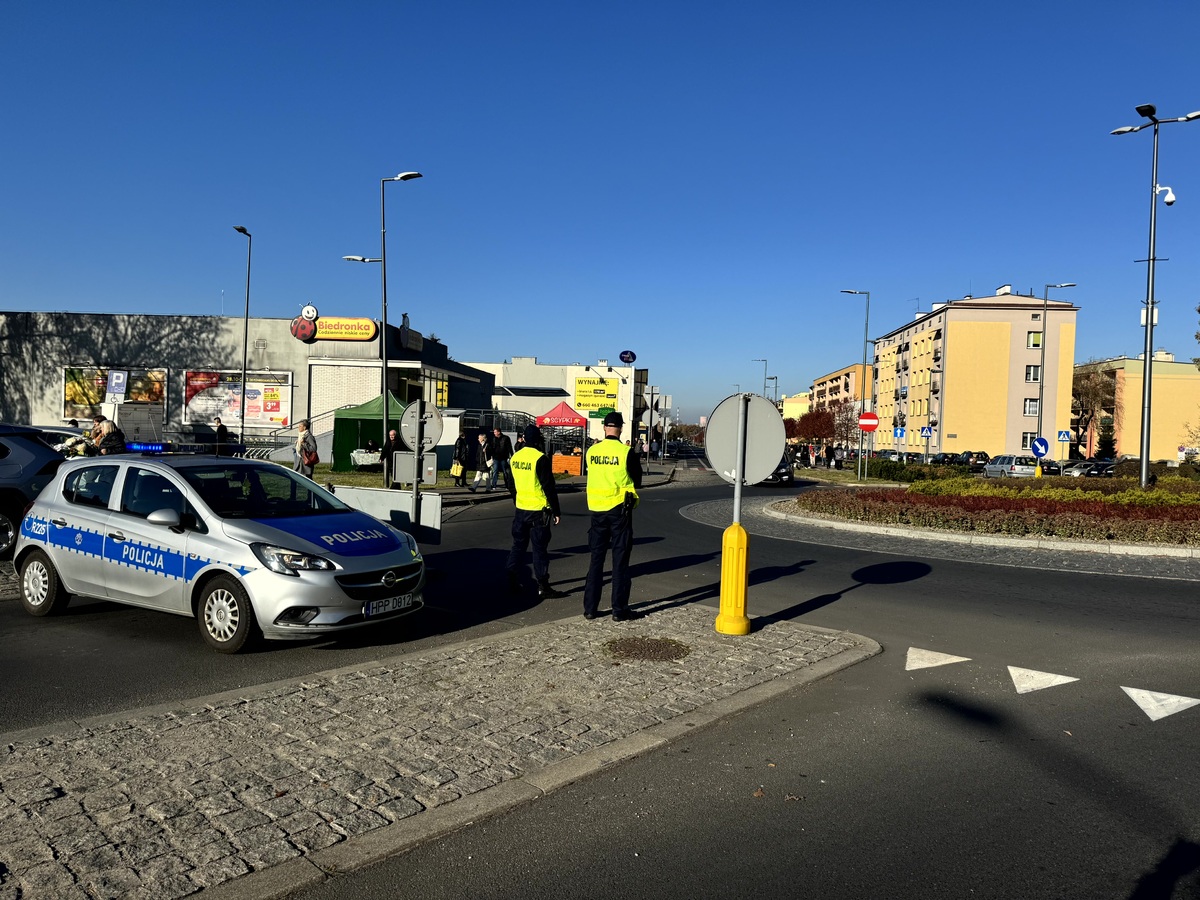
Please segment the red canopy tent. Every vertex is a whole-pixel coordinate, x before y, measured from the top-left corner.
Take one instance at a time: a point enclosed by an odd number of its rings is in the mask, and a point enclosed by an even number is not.
[[[565,427],[586,427],[589,421],[570,407],[564,400],[553,409],[542,416],[537,417],[536,422],[538,426]]]

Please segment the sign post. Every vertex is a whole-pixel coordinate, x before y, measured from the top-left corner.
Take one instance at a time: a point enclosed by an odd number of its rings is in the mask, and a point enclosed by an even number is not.
[[[858,425],[863,436],[873,432],[878,428],[879,419],[876,413],[867,411],[860,413]],[[866,482],[868,469],[864,446],[864,441],[860,439],[859,461],[861,468],[861,473],[856,469],[856,473],[859,481]]]
[[[924,463],[928,465],[929,457],[929,443],[933,430],[931,426],[926,425],[920,428],[920,435],[925,441]]]
[[[1043,474],[1042,470],[1041,461],[1049,452],[1050,447],[1050,443],[1046,438],[1038,436],[1031,444],[1031,450],[1037,459],[1037,463],[1035,469],[1035,478],[1041,478]]]
[[[721,477],[734,485],[733,523],[723,533],[720,599],[720,610],[715,623],[715,630],[722,634],[744,635],[750,632],[750,622],[745,613],[748,582],[748,536],[740,521],[742,487],[743,483],[754,484],[766,477],[778,466],[786,441],[786,430],[777,407],[763,396],[741,393],[725,399],[711,414],[705,436],[705,447],[709,462]]]
[[[1066,454],[1063,449],[1062,444],[1069,444],[1071,439],[1070,430],[1059,430],[1057,437],[1060,444],[1060,462],[1065,462],[1066,458]]]

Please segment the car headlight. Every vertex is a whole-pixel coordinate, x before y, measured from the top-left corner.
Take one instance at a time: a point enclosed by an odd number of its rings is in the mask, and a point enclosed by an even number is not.
[[[286,548],[262,543],[252,543],[251,548],[260,561],[270,570],[279,574],[297,576],[301,570],[331,571],[336,567],[332,562],[321,557],[303,553]]]
[[[413,561],[422,561],[422,554],[416,541],[413,537],[406,532],[389,525],[388,527],[392,529],[405,545],[407,549],[411,554]]]

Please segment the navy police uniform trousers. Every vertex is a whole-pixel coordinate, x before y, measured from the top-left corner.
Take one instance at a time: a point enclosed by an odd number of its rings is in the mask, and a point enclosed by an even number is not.
[[[584,593],[584,614],[596,614],[602,589],[605,558],[611,544],[612,554],[612,613],[621,613],[627,611],[631,587],[631,577],[627,571],[633,537],[632,516],[621,505],[605,512],[593,512],[588,535],[590,562]]]

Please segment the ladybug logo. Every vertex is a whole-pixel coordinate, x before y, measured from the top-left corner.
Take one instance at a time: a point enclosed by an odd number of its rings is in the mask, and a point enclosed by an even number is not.
[[[318,317],[318,312],[315,306],[311,304],[306,304],[301,311],[301,317],[314,322]]]
[[[291,321],[290,329],[293,336],[297,339],[306,343],[310,343],[315,340],[317,328],[315,321],[302,316],[298,316]]]

